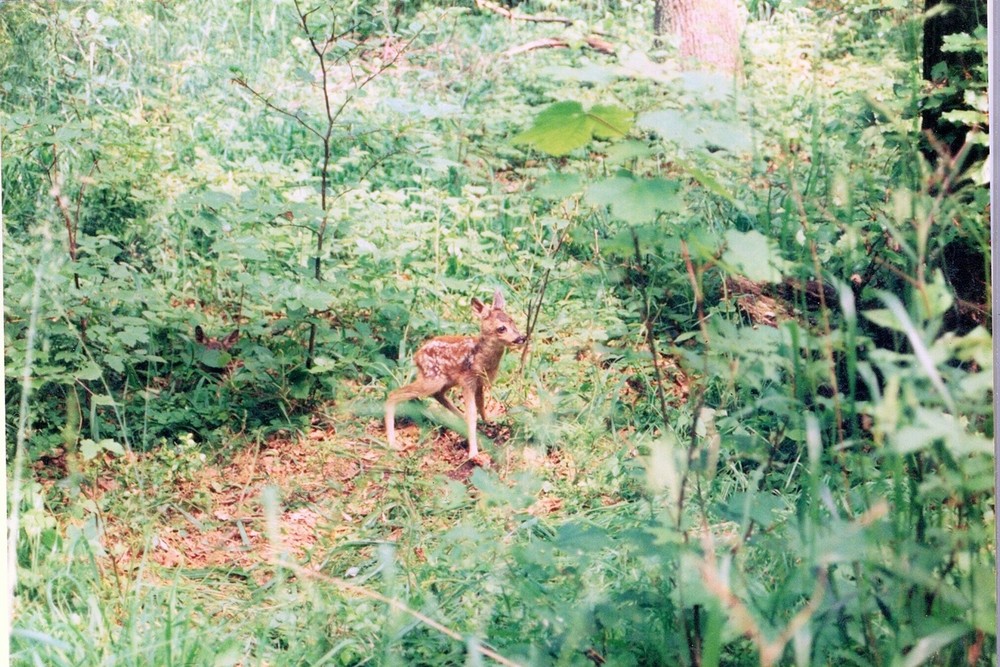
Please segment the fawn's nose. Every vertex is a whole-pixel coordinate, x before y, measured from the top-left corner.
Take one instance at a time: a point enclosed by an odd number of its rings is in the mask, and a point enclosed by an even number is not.
[[[524,344],[526,342],[527,338],[526,336],[522,334],[515,339],[514,343],[518,345]]]

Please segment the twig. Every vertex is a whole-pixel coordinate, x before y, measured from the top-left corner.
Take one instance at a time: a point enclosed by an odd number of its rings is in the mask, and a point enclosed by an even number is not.
[[[512,56],[538,49],[547,48],[567,48],[571,45],[568,40],[561,38],[541,38],[519,46],[511,47],[502,53],[503,56]],[[590,35],[584,39],[584,43],[591,48],[602,53],[612,55],[616,52],[613,44],[595,35]]]
[[[247,90],[256,98],[264,104],[269,109],[294,120],[299,124],[307,131],[322,139],[323,135],[315,128],[308,123],[296,113],[293,113],[271,102],[270,99],[250,86],[246,80],[240,77],[233,77],[231,82]]]
[[[664,429],[668,427],[667,407],[664,392],[658,352],[656,346],[649,309],[648,294],[644,284],[640,284],[640,293],[642,297],[642,314],[647,342],[652,358],[659,406]],[[642,258],[638,236],[636,229],[632,227],[631,232],[637,266],[645,274],[646,268]]]
[[[541,308],[550,278],[551,277],[551,265],[545,270],[537,296],[537,302],[533,299],[529,301],[529,305],[526,329],[526,338],[530,341],[540,315]],[[560,232],[556,242],[549,252],[547,253],[548,259],[553,260],[561,248],[566,238],[565,230]],[[525,345],[522,351],[520,358],[519,372],[523,374],[528,353],[530,349],[530,345]]]

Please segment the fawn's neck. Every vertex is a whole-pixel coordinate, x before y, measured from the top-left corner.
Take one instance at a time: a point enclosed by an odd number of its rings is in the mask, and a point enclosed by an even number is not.
[[[495,375],[502,357],[505,351],[506,347],[505,343],[500,339],[481,335],[476,341],[473,351],[473,355],[472,364],[474,369],[479,372],[484,372],[491,378]]]

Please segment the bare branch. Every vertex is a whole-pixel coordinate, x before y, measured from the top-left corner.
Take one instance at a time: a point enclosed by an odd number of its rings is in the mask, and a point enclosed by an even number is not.
[[[511,47],[502,53],[503,56],[510,56],[517,55],[534,50],[546,48],[567,48],[571,45],[568,40],[561,38],[541,38],[524,44],[519,46]],[[591,48],[602,53],[613,55],[615,52],[615,47],[609,42],[595,35],[590,35],[583,42]]]
[[[297,114],[278,106],[270,101],[270,99],[250,86],[245,80],[239,77],[234,77],[231,82],[245,89],[268,108],[280,114],[292,119],[302,126],[304,129],[322,139],[323,135]]]

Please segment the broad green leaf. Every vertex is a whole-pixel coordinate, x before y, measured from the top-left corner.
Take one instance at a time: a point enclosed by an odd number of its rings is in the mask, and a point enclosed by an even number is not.
[[[125,369],[124,364],[124,358],[119,355],[107,354],[104,357],[104,362],[115,371],[119,373],[124,373]]]
[[[559,201],[569,198],[579,193],[582,187],[582,181],[579,175],[575,174],[568,174],[554,173],[547,176],[539,182],[538,186],[534,189],[533,193],[540,198]]]
[[[923,298],[917,301],[923,310],[929,307],[929,312],[926,312],[925,317],[930,318],[935,318],[941,316],[951,308],[954,302],[954,297],[946,282],[940,269],[934,271],[933,280],[925,285],[926,302]]]
[[[638,126],[654,131],[664,139],[671,141],[686,149],[709,147],[721,148],[732,153],[742,153],[753,149],[749,126],[740,121],[723,121],[704,117],[699,114],[670,109],[642,113],[637,120]]]
[[[947,112],[942,115],[942,119],[956,125],[963,126],[967,126],[980,125],[985,126],[988,122],[988,114],[974,110],[955,110]]]
[[[632,224],[642,224],[654,221],[659,212],[678,212],[681,208],[682,200],[679,195],[680,185],[675,181],[661,178],[645,179],[636,178],[624,171],[617,176],[592,184],[585,193],[585,200],[590,204],[596,206],[609,206],[613,217]]]
[[[902,333],[904,329],[889,309],[882,308],[880,309],[873,309],[862,311],[862,315],[871,322],[881,327]]]
[[[488,501],[498,501],[505,497],[509,492],[509,490],[494,473],[488,471],[477,467],[473,472],[469,480],[473,486],[479,490]]]
[[[101,445],[103,449],[119,456],[125,453],[123,446],[119,443],[110,439],[102,439],[99,444]]]
[[[512,143],[528,145],[551,155],[558,156],[564,155],[589,143],[593,138],[606,139],[624,137],[631,128],[633,121],[633,114],[629,111],[615,106],[599,105],[586,112],[579,102],[569,101],[555,102],[537,116],[532,127],[518,134],[512,139]]]
[[[314,310],[323,310],[329,308],[332,304],[334,300],[334,296],[328,292],[313,288],[311,289],[305,289],[298,295],[301,302],[305,307]]]
[[[147,329],[133,326],[127,326],[120,332],[119,337],[122,343],[128,347],[133,347],[138,344],[147,342],[149,339],[149,333]]]
[[[208,367],[217,369],[225,367],[232,360],[232,356],[225,350],[215,349],[201,348],[200,352],[198,356],[199,362]]]
[[[956,33],[952,34],[944,35],[941,50],[943,52],[956,52],[956,53],[980,50],[983,48],[983,40],[975,37],[967,33]]]
[[[744,232],[729,230],[725,233],[726,248],[721,260],[736,272],[753,281],[762,282],[780,282],[785,262],[778,253],[775,242],[755,230]]]
[[[606,153],[607,157],[606,161],[610,164],[620,164],[635,159],[648,157],[654,153],[653,149],[646,143],[632,140],[632,141],[627,140],[610,145]]]
[[[99,443],[91,439],[82,439],[79,444],[80,452],[84,459],[84,460],[89,461],[96,457],[102,448]]]
[[[579,554],[596,551],[609,547],[613,544],[605,531],[593,525],[577,522],[570,522],[558,528],[554,541],[558,548],[565,552]]]
[[[641,127],[654,131],[664,139],[670,140],[682,146],[690,148],[697,146],[699,142],[693,138],[691,131],[693,121],[678,110],[666,109],[639,114],[637,122]]]
[[[89,362],[82,368],[75,373],[74,376],[77,380],[92,381],[99,379],[102,374],[100,367],[96,363]]]
[[[738,202],[731,192],[717,180],[714,176],[690,163],[685,164],[685,170],[707,190],[723,198],[730,203],[738,205]]]
[[[610,105],[595,105],[586,116],[593,121],[593,133],[596,138],[605,140],[624,137],[631,128],[635,115],[627,109]]]

